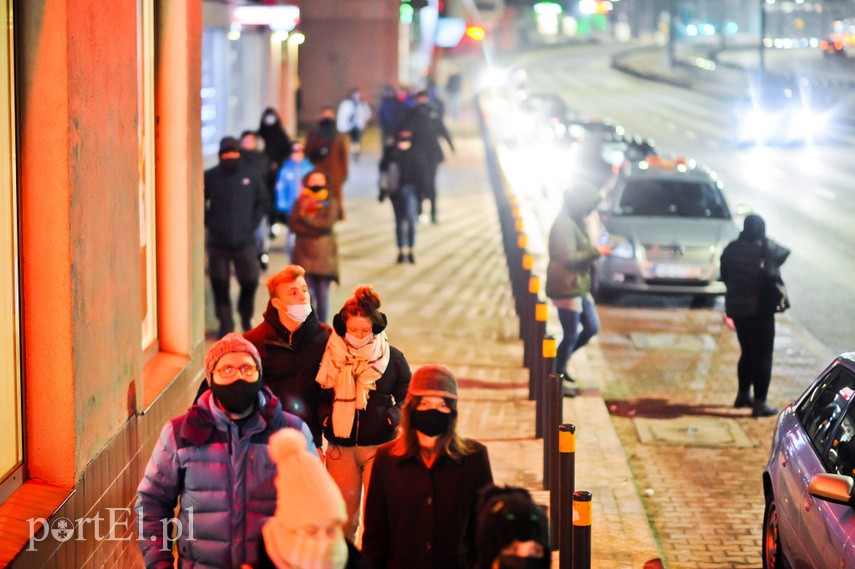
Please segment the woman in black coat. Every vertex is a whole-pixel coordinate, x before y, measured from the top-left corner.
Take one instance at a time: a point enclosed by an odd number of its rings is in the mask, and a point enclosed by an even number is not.
[[[428,365],[420,368],[413,374],[403,409],[401,432],[398,438],[377,450],[366,500],[365,523],[362,551],[376,569],[406,567],[412,569],[461,569],[473,567],[477,561],[475,542],[479,491],[493,481],[487,448],[476,441],[461,438],[457,432],[457,381],[449,370],[439,365]]]
[[[332,401],[332,413],[324,421],[324,435],[329,443],[326,452],[326,469],[340,488],[347,507],[348,521],[345,526],[345,536],[355,543],[359,524],[363,489],[367,490],[374,458],[378,446],[394,439],[400,421],[401,406],[406,396],[411,376],[410,368],[402,352],[391,345],[385,332],[386,318],[380,310],[380,296],[368,286],[360,286],[333,319],[333,332],[328,341],[317,377],[318,382]]]
[[[724,249],[721,259],[721,280],[726,284],[725,305],[725,314],[733,320],[741,349],[738,365],[738,393],[734,403],[735,408],[751,407],[753,417],[774,416],[779,411],[766,403],[771,376],[775,329],[776,298],[774,282],[780,278],[780,267],[791,252],[767,237],[765,231],[765,221],[758,215],[753,214],[746,217],[743,230],[738,237]]]

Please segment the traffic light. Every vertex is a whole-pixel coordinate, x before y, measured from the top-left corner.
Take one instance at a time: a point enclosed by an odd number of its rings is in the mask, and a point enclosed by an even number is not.
[[[486,32],[484,28],[480,26],[476,25],[469,25],[466,29],[466,36],[475,41],[480,41],[484,40],[486,36]]]
[[[438,0],[437,3],[438,17],[448,17],[448,8],[449,0]]]

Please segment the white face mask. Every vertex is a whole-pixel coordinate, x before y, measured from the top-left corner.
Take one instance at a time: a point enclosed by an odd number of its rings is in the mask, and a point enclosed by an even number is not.
[[[312,310],[311,304],[298,304],[294,305],[287,305],[287,311],[288,315],[294,320],[301,323],[305,321],[308,317]]]
[[[369,334],[364,337],[360,339],[350,333],[346,333],[345,338],[346,342],[353,347],[358,349],[368,344],[374,340],[374,334]]]

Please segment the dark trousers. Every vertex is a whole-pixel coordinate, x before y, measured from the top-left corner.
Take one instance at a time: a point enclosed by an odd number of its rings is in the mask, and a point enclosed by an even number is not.
[[[417,208],[418,206],[414,186],[408,184],[400,188],[399,192],[391,198],[395,219],[395,223],[396,243],[399,249],[406,248],[413,248],[415,240],[416,224],[418,219]]]
[[[741,354],[738,363],[738,388],[741,393],[748,393],[753,386],[754,391],[753,395],[756,402],[766,402],[771,376],[775,330],[774,312],[745,318],[734,318],[734,324],[741,350]]]
[[[418,214],[421,215],[423,211],[423,202],[426,198],[430,203],[431,219],[436,222],[437,216],[436,197],[437,193],[436,188],[436,178],[439,162],[429,162],[424,164],[416,180],[416,192],[418,203]]]
[[[233,250],[210,246],[208,248],[208,271],[214,298],[215,312],[220,324],[220,335],[234,331],[234,323],[230,293],[230,280],[232,265],[240,287],[237,309],[243,326],[246,331],[251,324],[251,320],[254,309],[255,292],[258,286],[260,270],[258,259],[258,250],[254,242],[241,249]]]

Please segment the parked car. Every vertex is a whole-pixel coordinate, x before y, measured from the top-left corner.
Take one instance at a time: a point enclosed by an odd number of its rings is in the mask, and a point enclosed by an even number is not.
[[[855,352],[839,355],[816,379],[799,398],[779,415],[775,429],[769,459],[763,473],[765,504],[763,527],[763,569],[855,567],[855,498],[853,492],[855,469],[855,407],[852,403],[855,392]]]
[[[609,244],[613,250],[612,255],[598,259],[594,268],[593,291],[602,301],[623,293],[692,294],[701,302],[725,293],[724,283],[719,280],[719,260],[724,247],[739,234],[724,195],[721,183],[714,172],[683,159],[666,160],[656,156],[637,162],[627,162],[605,188],[605,196],[600,212],[602,227],[600,242]]]

